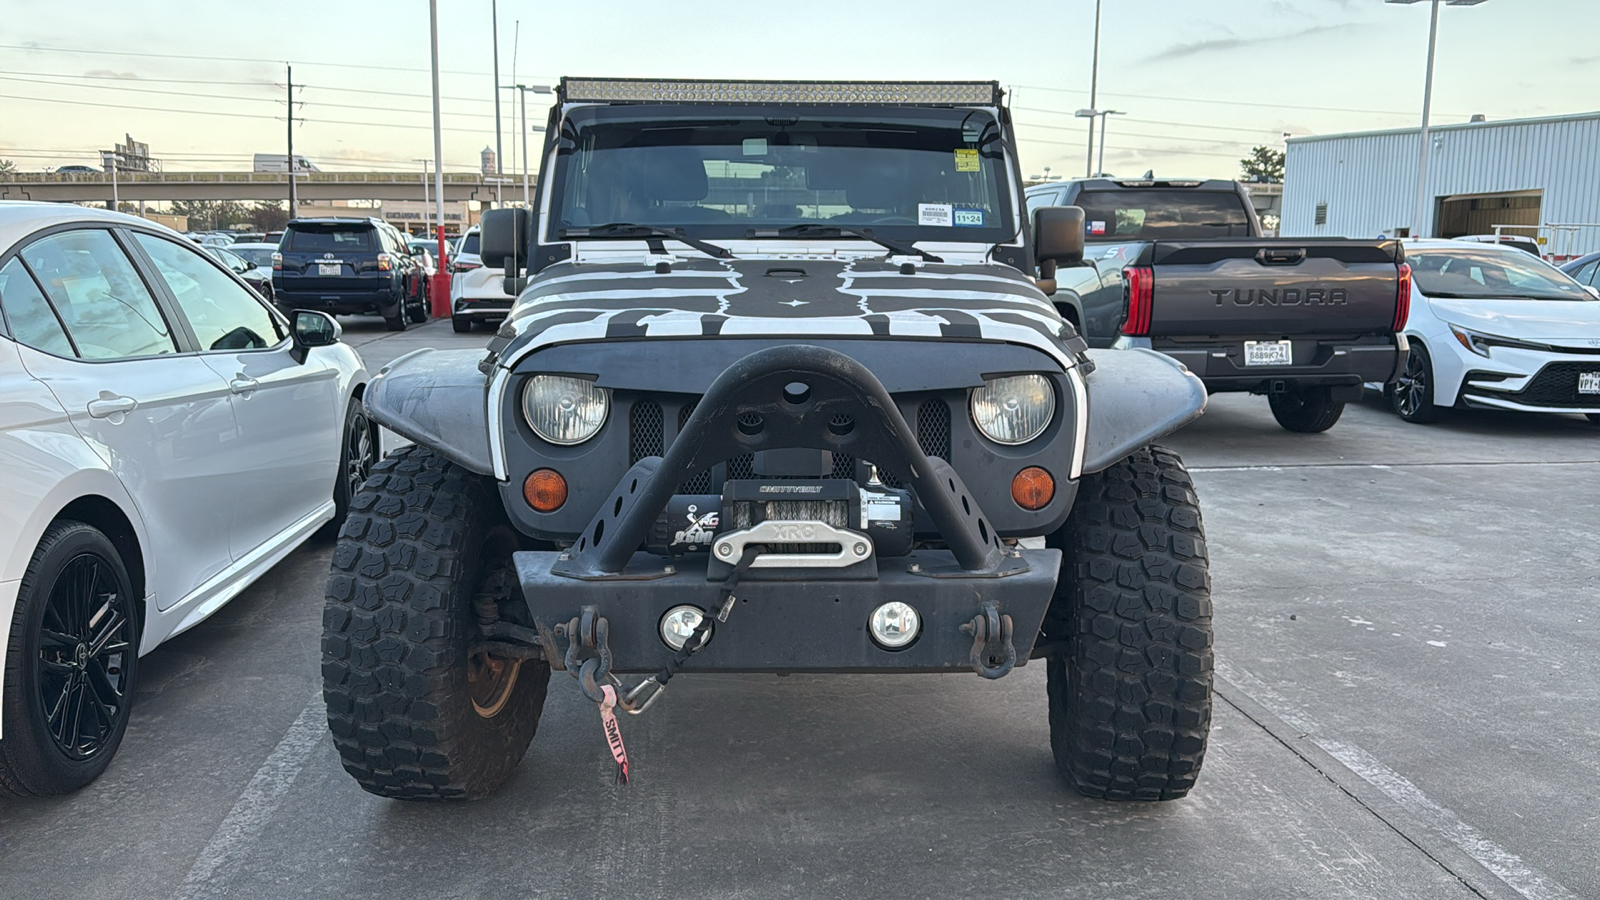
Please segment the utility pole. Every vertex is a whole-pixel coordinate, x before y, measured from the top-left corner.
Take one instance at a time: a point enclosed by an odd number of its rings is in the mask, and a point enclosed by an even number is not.
[[[114,150],[111,153],[106,155],[111,173],[113,196],[112,211],[120,211],[118,180],[118,164],[120,154]]]
[[[429,0],[430,24],[432,91],[432,122],[434,146],[435,197],[438,261],[431,293],[434,316],[448,316],[450,307],[448,265],[444,227],[444,187],[442,171],[442,141],[437,14],[438,0]]]
[[[287,97],[287,146],[288,158],[287,162],[288,172],[288,217],[293,220],[297,214],[297,193],[294,152],[293,147],[293,128],[295,108],[294,95],[294,87],[292,79],[292,65],[286,65]]]
[[[1101,0],[1096,0],[1091,79],[1091,94],[1089,108],[1098,111],[1097,98],[1098,57],[1100,34],[1101,12]],[[1091,115],[1088,122],[1089,126],[1085,177],[1093,176],[1095,144],[1095,120]]]
[[[523,143],[522,150],[523,200],[524,208],[531,208],[530,201],[529,169],[528,164],[528,146],[530,142],[527,131],[526,112],[526,97],[528,88],[518,84],[520,99]]]
[[[498,35],[497,0],[491,0],[493,53],[494,100],[496,128],[495,163],[496,184],[495,189],[496,206],[501,206],[501,188],[500,179],[504,166],[501,117],[501,93],[498,60]]]
[[[1427,191],[1427,173],[1429,158],[1429,143],[1431,96],[1438,20],[1440,5],[1439,0],[1432,0],[1430,24],[1420,138],[1417,190],[1415,200],[1411,231],[1412,237],[1422,237]]]

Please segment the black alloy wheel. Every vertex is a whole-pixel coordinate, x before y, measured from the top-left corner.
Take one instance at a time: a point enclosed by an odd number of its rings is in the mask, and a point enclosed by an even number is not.
[[[52,525],[41,541],[21,585],[10,633],[4,702],[7,731],[0,748],[0,792],[23,796],[59,794],[83,787],[103,772],[126,732],[137,662],[139,634],[134,592],[116,548],[102,532],[82,522],[64,521]]]
[[[380,443],[377,425],[369,418],[360,397],[352,397],[347,406],[347,412],[342,440],[339,467],[339,480],[335,486],[334,495],[336,514],[329,527],[335,531],[342,525],[348,513],[351,500],[370,476],[379,459]]]
[[[1393,409],[1404,421],[1421,424],[1432,422],[1438,419],[1440,412],[1434,401],[1434,389],[1430,359],[1427,352],[1420,343],[1414,343],[1411,347],[1402,372],[1387,391]]]
[[[413,294],[416,300],[408,306],[408,313],[411,324],[423,324],[427,322],[429,317],[429,312],[427,292],[427,284],[425,280],[419,279],[414,282]]]

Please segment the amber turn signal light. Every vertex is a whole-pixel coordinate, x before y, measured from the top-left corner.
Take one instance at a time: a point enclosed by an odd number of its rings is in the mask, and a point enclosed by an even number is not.
[[[1023,508],[1032,511],[1041,509],[1050,503],[1054,496],[1055,488],[1053,477],[1045,470],[1039,467],[1027,467],[1018,472],[1014,477],[1011,486],[1011,494],[1015,502]]]
[[[545,468],[533,471],[526,479],[524,485],[524,496],[527,503],[536,511],[548,513],[559,509],[565,502],[568,496],[568,486],[563,476],[554,470]]]

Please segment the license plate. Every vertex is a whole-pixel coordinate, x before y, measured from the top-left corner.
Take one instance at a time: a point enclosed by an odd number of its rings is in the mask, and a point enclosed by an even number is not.
[[[1279,341],[1246,341],[1244,345],[1245,366],[1283,366],[1292,365],[1292,342],[1287,340]]]
[[[1591,372],[1580,372],[1578,376],[1578,385],[1577,389],[1579,394],[1600,394],[1600,371],[1595,371]]]
[[[339,276],[342,272],[342,265],[338,263],[318,263],[318,272],[319,276]]]

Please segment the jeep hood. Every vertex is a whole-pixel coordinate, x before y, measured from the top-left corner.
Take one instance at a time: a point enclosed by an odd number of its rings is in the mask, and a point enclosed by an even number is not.
[[[562,264],[550,267],[530,282],[490,345],[489,364],[512,367],[525,355],[552,344],[611,339],[766,336],[782,338],[869,337],[945,338],[1002,341],[1036,347],[1070,368],[1082,362],[1083,342],[1026,275],[1006,265],[915,264],[907,269],[880,259],[773,258],[722,260],[698,258],[673,262],[669,271],[658,271],[655,264]]]

